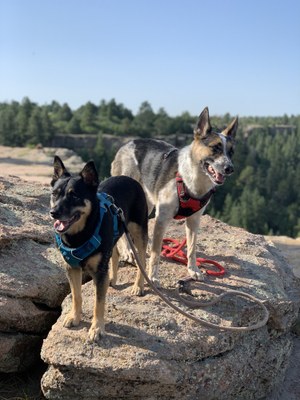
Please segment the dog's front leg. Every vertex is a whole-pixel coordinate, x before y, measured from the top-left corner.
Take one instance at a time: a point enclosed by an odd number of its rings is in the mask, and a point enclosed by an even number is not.
[[[186,228],[187,250],[187,254],[188,262],[187,266],[189,275],[194,279],[202,281],[204,280],[204,275],[197,266],[196,259],[196,253],[197,233],[199,228],[200,222],[200,217],[202,213],[196,213],[186,219]]]
[[[104,319],[106,295],[109,284],[109,277],[107,273],[105,275],[102,271],[97,273],[94,279],[95,289],[96,289],[95,298],[93,317],[92,323],[89,332],[89,338],[91,342],[97,341],[100,337],[105,335],[105,323]]]
[[[70,285],[72,297],[72,306],[71,310],[64,320],[63,325],[68,328],[73,326],[77,326],[80,322],[82,309],[82,297],[81,293],[82,281],[82,268],[72,268],[69,266],[67,266],[67,275]]]
[[[160,215],[158,215],[155,221],[151,250],[150,258],[149,263],[149,277],[156,286],[160,287],[159,277],[158,277],[160,257],[161,250],[163,237],[166,229],[167,220],[164,218],[160,218]]]
[[[114,287],[116,286],[118,270],[119,260],[119,252],[117,246],[118,245],[115,245],[113,250],[111,259],[110,259],[109,278],[109,282],[112,287]]]
[[[93,279],[95,290],[95,298],[93,316],[92,323],[88,335],[91,342],[97,341],[100,337],[105,335],[105,327],[104,318],[105,304],[106,294],[109,284],[109,262],[111,254],[107,253],[103,254],[102,253],[98,253],[88,258],[85,266],[87,271]]]

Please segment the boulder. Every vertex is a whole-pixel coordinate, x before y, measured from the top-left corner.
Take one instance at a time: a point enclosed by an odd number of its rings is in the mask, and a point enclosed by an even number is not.
[[[61,259],[54,245],[52,224],[49,215],[50,189],[48,185],[26,182],[14,176],[0,177],[0,339],[0,372],[13,372],[25,370],[39,358],[40,349],[43,339],[60,314],[61,302],[69,291],[69,286],[63,269],[60,265]]]
[[[14,175],[27,181],[38,182],[42,184],[49,184],[53,170],[53,158],[55,154],[61,157],[65,165],[70,172],[78,172],[84,165],[83,160],[73,150],[62,148],[57,148],[37,146],[36,148],[0,146],[0,152],[1,156],[0,161],[0,165],[1,175],[4,176]]]
[[[130,288],[134,281],[135,267],[126,265],[120,268],[117,288],[109,288],[107,299],[106,324],[107,335],[96,343],[88,343],[87,338],[93,310],[94,292],[92,281],[83,285],[83,317],[79,326],[71,329],[64,328],[62,322],[71,305],[71,299],[68,295],[62,305],[62,315],[53,326],[42,347],[41,357],[49,366],[42,379],[42,389],[46,399],[147,399],[219,399],[262,399],[283,381],[292,348],[291,327],[296,319],[299,308],[299,281],[292,273],[287,261],[271,242],[267,242],[263,236],[251,234],[242,229],[231,227],[208,216],[203,216],[197,248],[198,256],[212,259],[221,263],[227,271],[223,277],[206,276],[204,282],[190,285],[194,299],[209,300],[218,294],[228,290],[239,290],[253,295],[263,301],[271,314],[267,325],[254,331],[238,332],[207,328],[194,322],[171,309],[147,287],[145,297],[135,297],[130,294]],[[226,297],[219,303],[209,307],[189,311],[202,319],[222,325],[249,325],[263,318],[260,307],[254,303],[238,297]],[[177,281],[186,275],[185,267],[171,260],[161,259],[160,278],[164,293],[177,305],[188,311],[177,299]],[[165,235],[180,239],[185,236],[183,223],[173,221]]]

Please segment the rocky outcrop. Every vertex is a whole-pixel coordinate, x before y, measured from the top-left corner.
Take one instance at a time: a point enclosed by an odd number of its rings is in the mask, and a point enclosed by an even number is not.
[[[255,331],[239,333],[204,328],[170,309],[148,287],[144,298],[130,296],[130,286],[134,281],[135,267],[126,265],[120,268],[117,289],[109,288],[107,303],[107,336],[97,343],[91,344],[87,342],[87,334],[91,320],[94,296],[92,282],[83,285],[83,320],[78,327],[71,329],[63,328],[62,322],[71,305],[70,295],[64,300],[62,315],[54,325],[42,347],[42,357],[49,367],[42,380],[42,390],[47,399],[167,399],[236,399],[261,399],[282,382],[288,364],[292,346],[290,329],[297,316],[299,307],[299,281],[294,277],[286,260],[277,249],[262,236],[250,234],[242,229],[231,227],[204,215],[197,248],[198,256],[211,258],[223,264],[227,274],[223,277],[206,276],[205,281],[192,287],[194,297],[203,300],[210,300],[215,294],[234,289],[249,293],[264,301],[270,312],[270,317],[267,325]],[[242,299],[228,297],[218,304],[204,309],[191,311],[196,315],[211,322],[227,325],[246,325],[261,319],[261,312],[258,306]],[[178,305],[175,293],[178,279],[186,275],[184,266],[162,259],[160,273],[164,292]],[[185,235],[183,224],[173,222],[166,236],[181,238]]]
[[[42,341],[61,312],[60,306],[69,289],[64,270],[60,266],[60,257],[54,246],[52,224],[48,215],[49,211],[50,187],[43,185],[26,182],[16,177],[7,175],[6,177],[0,177],[0,372],[12,372],[25,370],[40,358],[40,350]],[[9,169],[3,172],[9,173]]]
[[[82,168],[84,164],[80,156],[77,155],[73,150],[61,148],[54,148],[37,146],[37,148],[32,148],[0,146],[0,175],[9,177],[13,175],[18,177],[27,181],[39,182],[42,184],[49,184],[53,170],[53,157],[55,154],[61,157],[70,172],[77,172]]]

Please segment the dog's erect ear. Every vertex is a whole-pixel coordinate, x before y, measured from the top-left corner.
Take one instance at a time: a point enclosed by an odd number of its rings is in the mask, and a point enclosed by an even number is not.
[[[62,161],[59,157],[55,155],[54,157],[54,161],[53,165],[54,169],[54,172],[52,177],[51,186],[55,185],[54,184],[60,177],[65,176],[67,177],[71,175],[70,174],[65,167]]]
[[[222,132],[223,135],[230,137],[235,138],[236,132],[237,132],[238,124],[238,117],[236,117]]]
[[[208,107],[206,107],[201,113],[199,117],[197,125],[195,129],[194,130],[194,137],[195,139],[199,139],[204,138],[207,134],[211,132],[211,126],[210,122],[209,113]]]
[[[99,184],[99,180],[97,171],[95,165],[93,161],[89,161],[84,167],[80,174],[83,179],[85,183],[96,188],[97,188]]]

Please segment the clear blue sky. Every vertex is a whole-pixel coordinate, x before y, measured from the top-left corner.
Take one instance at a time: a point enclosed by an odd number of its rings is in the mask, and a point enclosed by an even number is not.
[[[20,101],[26,96],[41,105],[50,103],[55,100],[62,104],[66,101],[73,110],[89,101],[98,105],[101,99],[107,100],[114,99],[136,113],[143,100],[149,101],[155,112],[162,106],[172,117],[186,111],[196,116],[207,104],[212,115],[220,115],[228,112],[232,115],[267,115],[300,114],[300,0],[294,0],[78,0],[0,0],[0,102],[15,100]]]

